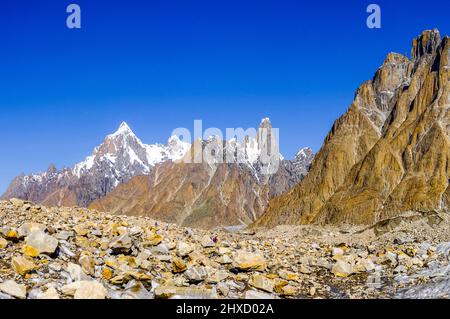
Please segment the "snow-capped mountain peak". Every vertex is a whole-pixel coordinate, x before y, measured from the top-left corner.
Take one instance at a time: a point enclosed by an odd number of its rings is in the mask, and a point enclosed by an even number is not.
[[[131,135],[134,136],[136,135],[134,133],[125,121],[123,121],[120,125],[116,132],[107,136],[107,138],[113,138],[117,136]]]
[[[30,187],[38,187],[42,184],[44,188],[58,187],[64,185],[68,187],[81,187],[84,191],[80,193],[81,198],[77,198],[77,201],[84,205],[95,199],[105,195],[119,184],[128,181],[136,175],[148,174],[154,165],[167,161],[173,161],[183,157],[190,147],[189,143],[182,142],[176,135],[169,138],[167,145],[157,144],[144,144],[135,134],[126,122],[122,122],[115,132],[106,136],[103,142],[93,150],[92,154],[71,168],[58,171],[54,169],[42,173],[21,177],[20,186],[24,193]]]
[[[314,153],[311,148],[307,147],[306,147],[299,150],[292,161],[291,162],[295,169],[300,171],[304,174],[306,174],[312,162],[314,157]]]
[[[300,149],[296,154],[294,158],[296,159],[294,160],[298,160],[306,158],[310,158],[314,154],[311,148],[307,147]]]
[[[169,158],[173,161],[175,161],[181,159],[189,150],[191,146],[191,144],[190,143],[181,141],[179,137],[176,135],[172,135],[168,140],[166,150],[167,148]]]
[[[91,167],[97,164],[101,165],[108,164],[112,174],[116,179],[115,183],[122,182],[128,179],[128,174],[135,175],[149,173],[152,167],[159,163],[170,160],[176,160],[182,157],[188,150],[191,144],[180,141],[178,136],[171,136],[168,141],[167,145],[157,144],[144,144],[133,132],[126,122],[122,122],[116,132],[107,136],[102,144],[95,149],[93,155],[86,158],[86,160],[76,165],[77,176],[81,175],[79,167]]]
[[[262,119],[260,125],[260,127],[263,127],[267,124],[271,125],[271,122],[269,117],[266,117]]]

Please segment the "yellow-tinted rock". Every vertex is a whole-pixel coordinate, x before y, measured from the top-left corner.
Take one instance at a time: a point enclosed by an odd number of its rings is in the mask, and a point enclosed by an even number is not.
[[[290,285],[287,285],[282,288],[282,294],[286,296],[295,296],[297,293],[297,288]]]
[[[150,246],[155,246],[161,243],[163,238],[160,235],[156,234],[151,234],[147,239],[144,244]]]
[[[54,254],[58,246],[58,240],[55,238],[47,234],[41,230],[36,230],[32,232],[31,232],[26,239],[26,245],[34,248],[41,253],[48,254]]]
[[[123,264],[129,266],[133,268],[137,266],[136,259],[133,257],[124,255],[120,255],[117,259],[117,261],[119,264]]]
[[[78,261],[82,268],[85,273],[89,275],[93,275],[95,270],[94,267],[94,262],[89,253],[83,252],[80,257]]]
[[[27,256],[32,257],[37,257],[39,254],[40,253],[39,250],[33,247],[28,245],[24,245],[22,248],[22,252]]]
[[[298,275],[294,273],[287,271],[283,271],[285,270],[281,271],[280,270],[279,276],[284,279],[290,281],[300,281],[300,279]]]
[[[37,268],[37,266],[32,262],[25,258],[21,256],[16,256],[12,258],[11,263],[12,267],[14,271],[23,276],[27,274]]]
[[[5,236],[6,238],[6,239],[14,241],[18,240],[19,237],[17,231],[12,229],[8,231]]]
[[[110,280],[111,279],[113,275],[112,270],[108,267],[104,267],[102,273],[102,278],[106,280]]]
[[[1,237],[0,238],[0,249],[3,249],[7,247],[8,245],[8,241]]]
[[[175,273],[179,273],[184,272],[187,268],[186,264],[180,259],[178,258],[174,258],[172,262],[172,271]]]
[[[266,261],[262,255],[245,251],[237,251],[233,257],[233,265],[237,268],[244,271],[250,271],[254,270],[259,271],[263,271],[266,269],[267,265]]]
[[[263,275],[256,274],[252,276],[250,283],[253,287],[263,290],[267,292],[273,292],[274,288],[274,281],[270,279]]]
[[[78,236],[86,236],[88,233],[89,232],[88,229],[86,229],[84,225],[77,225],[75,226],[74,226],[73,230],[75,231]]]
[[[152,280],[152,277],[149,275],[139,271],[135,271],[131,270],[132,271],[127,271],[126,274],[127,275],[137,280],[142,281],[147,281]]]
[[[352,265],[351,265],[347,262],[343,260],[338,260],[333,267],[331,271],[333,274],[339,277],[347,277],[354,273]]]
[[[274,281],[274,291],[279,294],[283,294],[283,287],[284,287],[288,285],[288,281],[280,279]]]
[[[105,260],[105,265],[110,267],[114,269],[117,269],[119,266],[119,264],[115,258],[111,257],[109,257],[109,258]]]

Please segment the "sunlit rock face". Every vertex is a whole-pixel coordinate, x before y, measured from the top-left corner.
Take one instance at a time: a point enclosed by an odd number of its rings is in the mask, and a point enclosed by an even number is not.
[[[313,162],[310,171],[304,180],[289,192],[273,199],[265,213],[256,225],[274,226],[279,224],[330,223],[348,223],[367,224],[408,211],[432,212],[449,209],[450,194],[449,138],[450,127],[449,100],[450,78],[449,55],[450,42],[448,37],[441,39],[438,30],[428,30],[413,41],[411,59],[391,52],[372,80],[365,82],[357,91],[353,103],[344,115],[335,122]]]

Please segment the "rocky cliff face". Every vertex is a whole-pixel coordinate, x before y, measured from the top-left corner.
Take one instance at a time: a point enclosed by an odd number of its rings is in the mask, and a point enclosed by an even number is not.
[[[120,185],[106,196],[92,203],[89,208],[120,214],[149,216],[153,218],[183,225],[204,228],[212,228],[223,226],[247,225],[255,221],[263,212],[270,198],[284,192],[297,183],[306,175],[314,154],[309,148],[302,149],[292,161],[283,159],[272,136],[272,125],[268,119],[263,119],[255,138],[248,136],[240,143],[235,140],[223,141],[215,135],[203,141],[196,140],[184,158],[178,161],[158,165],[148,175],[134,177],[130,182]],[[278,168],[272,173],[267,169],[272,165]],[[272,144],[269,151],[265,152],[268,144]],[[263,155],[269,160],[262,160]]]
[[[212,228],[218,226],[238,225],[252,223],[262,212],[269,199],[268,192],[264,186],[259,185],[248,170],[243,170],[232,164],[220,164],[212,168],[203,164],[168,163],[156,167],[149,175],[137,176],[127,183],[120,185],[105,197],[92,203],[89,208],[119,214],[151,216],[156,219],[179,224],[204,228]]]
[[[314,160],[309,173],[303,181],[289,192],[272,200],[266,213],[256,224],[272,226],[285,223],[371,223],[411,210],[425,212],[448,210],[450,201],[449,136],[450,121],[449,104],[450,75],[449,58],[450,41],[447,36],[442,40],[437,30],[426,31],[413,42],[411,59],[398,54],[390,53],[371,81],[365,82],[357,91],[354,101],[346,113],[335,122]]]
[[[107,136],[102,144],[94,149],[93,154],[70,169],[68,168],[59,171],[52,165],[47,172],[26,176],[22,175],[15,178],[2,198],[19,198],[51,206],[86,206],[94,200],[104,196],[119,184],[128,181],[134,176],[142,174],[148,174],[157,163],[181,159],[188,150],[191,144],[182,142],[175,136],[171,137],[166,145],[155,144],[149,145],[142,143],[139,138],[135,135],[126,123],[122,123],[116,132]]]

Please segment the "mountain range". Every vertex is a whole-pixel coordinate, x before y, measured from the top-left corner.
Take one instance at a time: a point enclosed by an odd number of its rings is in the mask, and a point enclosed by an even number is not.
[[[191,144],[182,142],[175,136],[170,138],[167,145],[144,145],[124,122],[115,134],[107,135],[103,144],[96,148],[91,156],[71,169],[56,170],[52,165],[46,173],[16,177],[2,198],[16,197],[52,206],[69,206],[78,205],[119,214],[141,215],[189,226],[205,228],[248,225],[273,227],[282,224],[371,224],[412,211],[423,213],[444,212],[450,210],[450,37],[441,37],[438,29],[425,31],[413,41],[410,57],[390,52],[371,80],[364,82],[357,90],[353,101],[348,109],[333,125],[316,156],[309,148],[301,149],[293,160],[285,160],[279,150],[269,118],[263,119],[255,137],[246,136],[241,142],[235,139],[225,141],[216,136],[196,140]],[[269,173],[275,163],[277,169]],[[205,153],[214,156],[202,158]]]
[[[106,136],[103,143],[94,149],[93,153],[83,161],[77,164],[72,168],[65,168],[59,171],[52,165],[43,173],[19,176],[14,179],[2,198],[19,198],[51,206],[86,206],[92,201],[105,195],[121,183],[126,182],[135,175],[148,174],[155,165],[170,160],[180,159],[191,146],[187,143],[181,142],[176,136],[172,136],[168,141],[167,145],[154,144],[148,145],[141,142],[124,121],[115,133]]]
[[[175,222],[186,225],[208,228],[224,226],[246,225],[255,221],[264,211],[270,198],[279,195],[295,185],[306,175],[314,154],[310,148],[301,149],[293,160],[285,160],[279,151],[277,144],[272,142],[271,159],[279,163],[279,168],[271,174],[265,172],[267,164],[262,159],[263,151],[272,140],[272,123],[266,118],[262,121],[255,137],[247,136],[241,141],[234,139],[224,142],[217,136],[212,136],[204,140],[195,140],[192,144],[183,142],[176,136],[170,137],[166,145],[142,143],[125,122],[121,124],[116,132],[107,136],[101,145],[95,148],[92,154],[72,168],[57,169],[52,165],[44,173],[17,176],[3,195],[3,199],[18,198],[49,206],[76,206],[89,207],[121,214],[138,215],[146,215],[163,220]],[[199,156],[195,152],[206,153],[212,150],[222,150],[223,161],[217,161],[217,156],[203,159],[199,163],[194,160]],[[234,161],[227,160],[227,156]]]

